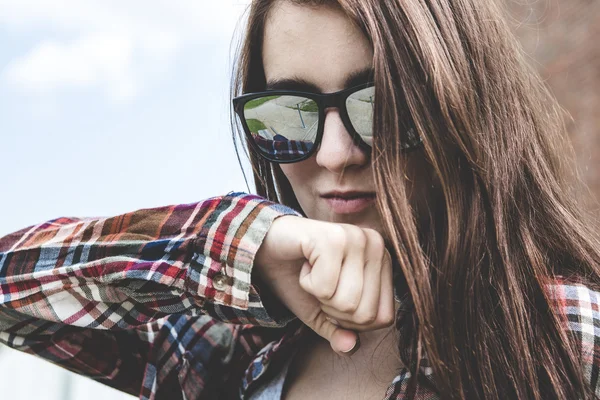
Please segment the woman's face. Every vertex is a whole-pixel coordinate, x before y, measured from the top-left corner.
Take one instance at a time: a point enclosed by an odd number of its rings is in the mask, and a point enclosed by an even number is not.
[[[326,6],[315,7],[296,5],[291,2],[281,1],[273,5],[266,22],[262,58],[268,89],[293,89],[326,93],[334,92],[366,82],[372,70],[373,51],[367,39],[357,27],[338,9]],[[382,224],[374,202],[375,189],[369,157],[354,144],[340,117],[338,109],[331,108],[326,110],[324,133],[318,152],[309,159],[291,164],[281,164],[281,168],[289,181],[300,205],[309,218],[340,223],[347,223],[375,229],[383,234]],[[354,195],[350,191],[361,196],[354,200],[343,200]]]

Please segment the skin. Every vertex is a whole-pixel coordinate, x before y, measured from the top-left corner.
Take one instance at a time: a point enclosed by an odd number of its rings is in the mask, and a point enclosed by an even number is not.
[[[372,67],[373,52],[366,38],[339,10],[326,7],[313,8],[280,1],[270,12],[266,25],[263,46],[263,64],[267,82],[285,79],[301,79],[314,85],[323,93],[334,92],[345,88],[346,79],[355,73]],[[353,214],[335,214],[320,194],[336,190],[356,190],[368,192],[375,192],[369,157],[355,145],[343,124],[337,109],[331,108],[326,110],[324,134],[320,148],[316,155],[302,162],[280,165],[290,183],[300,205],[309,218],[326,221],[351,224],[383,232],[379,215],[374,205],[359,213]]]
[[[304,352],[290,372],[291,376],[298,377],[289,394],[314,394],[317,387],[326,388],[330,396],[335,387],[340,388],[340,397],[347,395],[349,375],[342,351],[353,346],[354,334],[321,324],[318,317],[302,314],[311,308],[318,312],[322,311],[342,322],[342,326],[360,334],[360,344],[351,354],[357,370],[356,382],[366,382],[359,391],[380,393],[395,375],[399,365],[392,325],[394,304],[392,296],[389,257],[383,245],[383,229],[380,217],[374,204],[363,211],[351,214],[336,214],[321,195],[334,190],[347,191],[375,192],[370,158],[354,144],[343,123],[337,108],[326,109],[323,139],[318,152],[309,159],[301,162],[280,165],[292,187],[300,205],[309,219],[301,222],[308,225],[310,220],[326,221],[345,225],[347,232],[348,251],[340,250],[337,255],[341,261],[327,261],[325,268],[312,264],[312,272],[305,262],[299,276],[302,289],[275,284],[271,288],[296,315],[325,339],[310,346],[311,352]],[[278,2],[271,10],[267,19],[263,44],[263,64],[267,83],[292,79],[307,82],[323,93],[335,92],[346,88],[348,78],[355,74],[372,68],[373,51],[366,37],[347,18],[340,10],[334,8],[298,6],[288,2]],[[303,230],[296,217],[284,217],[275,222],[266,239],[261,253],[257,256],[260,264],[273,264],[272,275],[265,273],[267,282],[294,282],[294,267],[289,276],[275,276],[284,270],[263,254],[282,251],[285,233],[292,231],[298,238]],[[335,235],[327,233],[328,226],[311,224],[319,244]],[[353,240],[362,234],[349,229],[349,225],[363,228],[362,236],[367,237],[366,244],[353,245]],[[355,256],[356,262],[351,262],[353,248],[365,246],[365,254]],[[343,309],[354,298],[362,300],[356,310]],[[323,293],[326,282],[338,282],[333,287],[335,295]],[[362,283],[362,294],[353,297],[352,289],[356,282]],[[373,372],[381,379],[374,381],[364,380],[365,371]],[[339,243],[326,243],[322,246],[327,249],[341,249]],[[318,260],[336,256],[316,251]],[[365,321],[363,316],[370,313],[378,319]],[[308,298],[303,292],[312,293],[319,302]],[[311,253],[305,251],[306,260],[311,260]],[[324,371],[318,365],[330,365]],[[377,291],[379,298],[369,295]],[[337,264],[344,264],[338,269],[332,267]]]
[[[313,85],[323,93],[335,92],[344,89],[347,78],[354,74],[372,67],[373,51],[366,37],[338,9],[325,6],[315,7],[300,6],[283,1],[275,4],[269,13],[265,27],[262,60],[267,83],[289,79],[303,80]],[[375,205],[355,214],[335,214],[321,194],[336,190],[355,190],[369,192],[375,192],[370,159],[352,140],[341,119],[338,109],[330,108],[326,110],[323,138],[318,152],[310,158],[301,162],[279,165],[290,183],[300,205],[309,219],[349,224],[372,229],[384,235],[381,220]],[[363,347],[383,334],[380,330],[361,335],[361,343]]]
[[[391,293],[391,264],[383,243],[384,230],[375,205],[355,214],[335,214],[321,195],[332,190],[375,192],[370,158],[355,145],[343,124],[337,109],[327,109],[323,138],[319,151],[308,160],[280,166],[295,192],[297,200],[309,219],[282,217],[274,222],[257,257],[258,269],[277,296],[304,322],[323,338],[299,353],[290,370],[290,385],[286,398],[319,397],[320,390],[330,398],[348,398],[349,392],[360,397],[380,396],[400,367],[393,327],[393,299]],[[372,67],[373,51],[367,39],[340,10],[324,6],[317,7],[299,6],[289,2],[278,2],[271,10],[266,22],[262,56],[267,83],[293,79],[307,82],[324,94],[345,89],[348,77]],[[427,180],[422,177],[408,182],[411,203],[416,207],[422,202]],[[418,178],[425,170],[421,156],[412,156],[408,163],[407,177]],[[349,368],[342,350],[353,345],[355,336],[348,330],[360,332],[360,346],[352,355],[354,368]],[[350,330],[336,329],[322,320],[322,311],[342,322],[342,327]],[[295,283],[298,272],[296,268],[281,268],[282,263],[302,265],[299,287]],[[361,304],[355,309],[344,309],[348,304],[358,298]],[[369,313],[378,318],[373,321],[362,318]],[[354,290],[356,281],[360,283],[363,292]],[[356,248],[365,248],[364,253],[356,254]],[[298,245],[298,237],[308,238]],[[313,220],[337,223],[328,224]]]
[[[339,9],[328,6],[309,7],[296,5],[290,2],[281,1],[273,5],[266,22],[262,56],[263,66],[267,83],[289,79],[301,80],[312,84],[322,93],[330,93],[345,89],[346,80],[354,74],[372,68],[373,50],[367,38]],[[318,152],[310,158],[301,162],[279,165],[289,182],[300,205],[310,219],[350,224],[375,230],[385,237],[380,215],[374,204],[362,212],[353,214],[335,214],[321,195],[334,190],[375,192],[375,185],[372,176],[372,164],[369,157],[353,142],[344,125],[337,109],[330,108],[326,110],[323,138]],[[435,186],[431,167],[426,161],[420,148],[407,154],[405,175],[408,197],[421,226],[427,226],[427,210],[432,208],[432,194],[429,189]]]

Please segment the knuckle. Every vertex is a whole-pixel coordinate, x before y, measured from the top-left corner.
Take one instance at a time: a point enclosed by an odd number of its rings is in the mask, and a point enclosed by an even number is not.
[[[366,228],[365,230],[367,235],[368,235],[369,242],[372,248],[378,251],[383,251],[385,248],[385,244],[384,240],[382,236],[379,232],[375,230],[370,228]]]
[[[376,319],[381,324],[385,326],[389,326],[393,324],[395,321],[395,315],[392,311],[387,313],[382,313],[382,315],[378,315]]]
[[[320,300],[329,300],[334,296],[336,288],[334,286],[330,285],[320,285],[316,287],[315,287],[313,291],[314,291],[314,296]]]
[[[325,338],[326,338],[327,334],[327,330],[328,322],[326,318],[318,318],[314,321],[314,325],[313,329],[316,333]]]
[[[349,230],[349,234],[352,244],[353,248],[356,248],[362,250],[366,249],[367,243],[367,236],[363,229],[356,226],[352,226]]]
[[[384,257],[386,252],[385,249],[385,243],[383,237],[376,231],[369,228],[366,234],[368,236],[369,248],[369,257],[379,260],[384,261]]]
[[[338,225],[332,225],[330,232],[327,233],[326,237],[330,243],[332,245],[336,246],[345,247],[348,241],[347,234],[343,227]]]
[[[341,312],[345,313],[350,314],[354,313],[358,308],[359,303],[359,299],[347,297],[344,299],[336,302],[334,306],[335,308]]]
[[[376,313],[370,312],[361,312],[363,313],[359,313],[355,314],[354,318],[353,318],[355,322],[362,325],[366,325],[374,323],[376,321],[377,317]]]

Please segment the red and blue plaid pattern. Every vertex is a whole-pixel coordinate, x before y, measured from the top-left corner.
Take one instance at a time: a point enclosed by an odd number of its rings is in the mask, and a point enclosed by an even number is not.
[[[314,143],[310,141],[286,140],[273,140],[267,139],[257,134],[258,135],[253,135],[254,141],[262,151],[271,157],[282,161],[295,160],[303,157],[310,152]]]
[[[234,345],[243,347],[236,354],[244,354],[263,344],[253,331],[234,324],[268,327],[282,326],[293,317],[284,307],[271,306],[269,315],[250,280],[253,258],[272,221],[279,216],[289,214],[298,215],[295,211],[252,195],[232,194],[198,203],[142,210],[110,218],[88,219],[61,218],[24,229],[0,239],[0,341],[16,349],[42,357],[71,370],[145,399],[172,398],[183,391],[191,399],[215,389],[215,375],[221,383]],[[215,288],[213,278],[218,274],[227,275],[227,285],[222,291]]]
[[[70,370],[144,399],[224,399],[243,398],[269,379],[268,370],[277,369],[289,357],[297,343],[310,335],[311,331],[263,291],[261,297],[250,279],[254,256],[273,220],[282,215],[298,215],[293,210],[252,195],[234,193],[197,203],[142,210],[110,218],[85,219],[61,218],[19,231],[0,239],[0,341],[16,349],[41,357]],[[565,316],[565,329],[576,336],[586,377],[598,395],[599,350],[596,343],[600,337],[600,294],[584,286],[558,280],[548,288],[556,303],[558,313]],[[404,399],[409,372],[402,370],[382,395],[386,399]],[[417,393],[420,400],[438,399],[438,394],[422,386]],[[226,275],[226,286],[220,290],[212,282],[217,274]],[[432,382],[431,369],[424,366],[421,373]]]

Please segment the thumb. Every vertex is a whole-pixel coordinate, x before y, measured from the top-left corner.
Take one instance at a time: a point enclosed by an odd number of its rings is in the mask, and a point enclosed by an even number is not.
[[[349,356],[358,350],[360,345],[360,341],[357,333],[353,331],[345,329],[330,320],[325,313],[321,311],[312,323],[313,326],[306,324],[320,336],[327,340],[334,351],[339,354]]]

